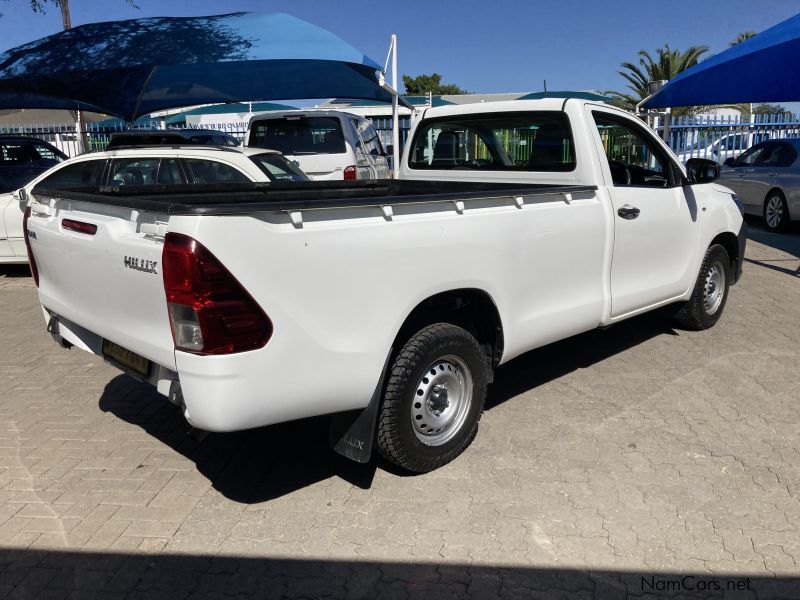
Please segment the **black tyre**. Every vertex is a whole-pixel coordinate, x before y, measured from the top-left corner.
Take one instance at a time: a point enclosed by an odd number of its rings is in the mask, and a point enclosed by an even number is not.
[[[451,324],[439,323],[425,327],[408,340],[391,365],[385,394],[378,420],[377,447],[382,456],[392,463],[406,470],[419,473],[427,472],[447,464],[467,448],[476,435],[486,395],[489,368],[485,353],[474,337],[464,329]]]
[[[678,321],[687,329],[704,330],[714,326],[721,316],[727,300],[731,276],[731,262],[727,252],[723,246],[714,243],[707,251],[700,269],[698,278],[690,300],[685,303],[677,314]]]
[[[782,232],[788,230],[790,222],[790,217],[787,203],[783,194],[776,189],[769,193],[764,202],[763,211],[763,215],[767,229],[776,232]]]

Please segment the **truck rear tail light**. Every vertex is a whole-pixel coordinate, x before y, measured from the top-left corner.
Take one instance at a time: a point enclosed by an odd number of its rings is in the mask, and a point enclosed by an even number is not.
[[[36,287],[39,288],[39,277],[38,270],[32,250],[30,242],[30,235],[28,227],[28,223],[31,213],[31,208],[26,206],[23,219],[23,229],[28,258],[29,260],[29,265]]]
[[[163,276],[171,328],[176,349],[198,354],[228,354],[261,348],[267,343],[272,333],[272,325],[268,317],[236,279],[209,250],[192,238],[178,233],[166,233],[162,259]]]
[[[357,172],[355,166],[347,166],[344,170],[344,177],[343,177],[345,181],[355,181],[357,178]]]
[[[63,228],[72,231],[89,235],[95,235],[97,231],[97,225],[64,218],[61,223]]]

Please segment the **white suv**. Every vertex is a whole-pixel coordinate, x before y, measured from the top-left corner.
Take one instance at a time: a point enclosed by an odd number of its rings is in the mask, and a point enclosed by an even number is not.
[[[247,138],[247,146],[273,149],[279,151],[305,171],[311,179],[324,181],[385,179],[389,177],[389,165],[386,151],[383,147],[376,130],[368,120],[353,114],[337,111],[312,110],[275,112],[254,116],[250,121]]]

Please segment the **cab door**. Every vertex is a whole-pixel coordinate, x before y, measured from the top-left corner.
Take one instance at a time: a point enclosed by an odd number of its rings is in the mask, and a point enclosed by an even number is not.
[[[759,166],[765,157],[770,153],[774,142],[766,141],[758,144],[749,149],[738,158],[730,174],[725,174],[724,181],[719,181],[724,185],[731,188],[740,198],[746,212],[753,214],[761,214],[764,197],[757,190],[756,178],[763,169]]]
[[[596,107],[587,107],[595,124],[596,140],[614,213],[614,242],[610,282],[612,302],[611,317],[618,317],[682,295],[694,284],[699,240],[697,206],[690,187],[683,187],[683,175],[661,142],[638,120]]]

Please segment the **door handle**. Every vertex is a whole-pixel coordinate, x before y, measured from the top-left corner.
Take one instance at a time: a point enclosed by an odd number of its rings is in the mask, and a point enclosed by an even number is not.
[[[618,215],[622,218],[627,220],[631,220],[637,218],[640,213],[640,209],[631,206],[627,204],[618,209]]]

